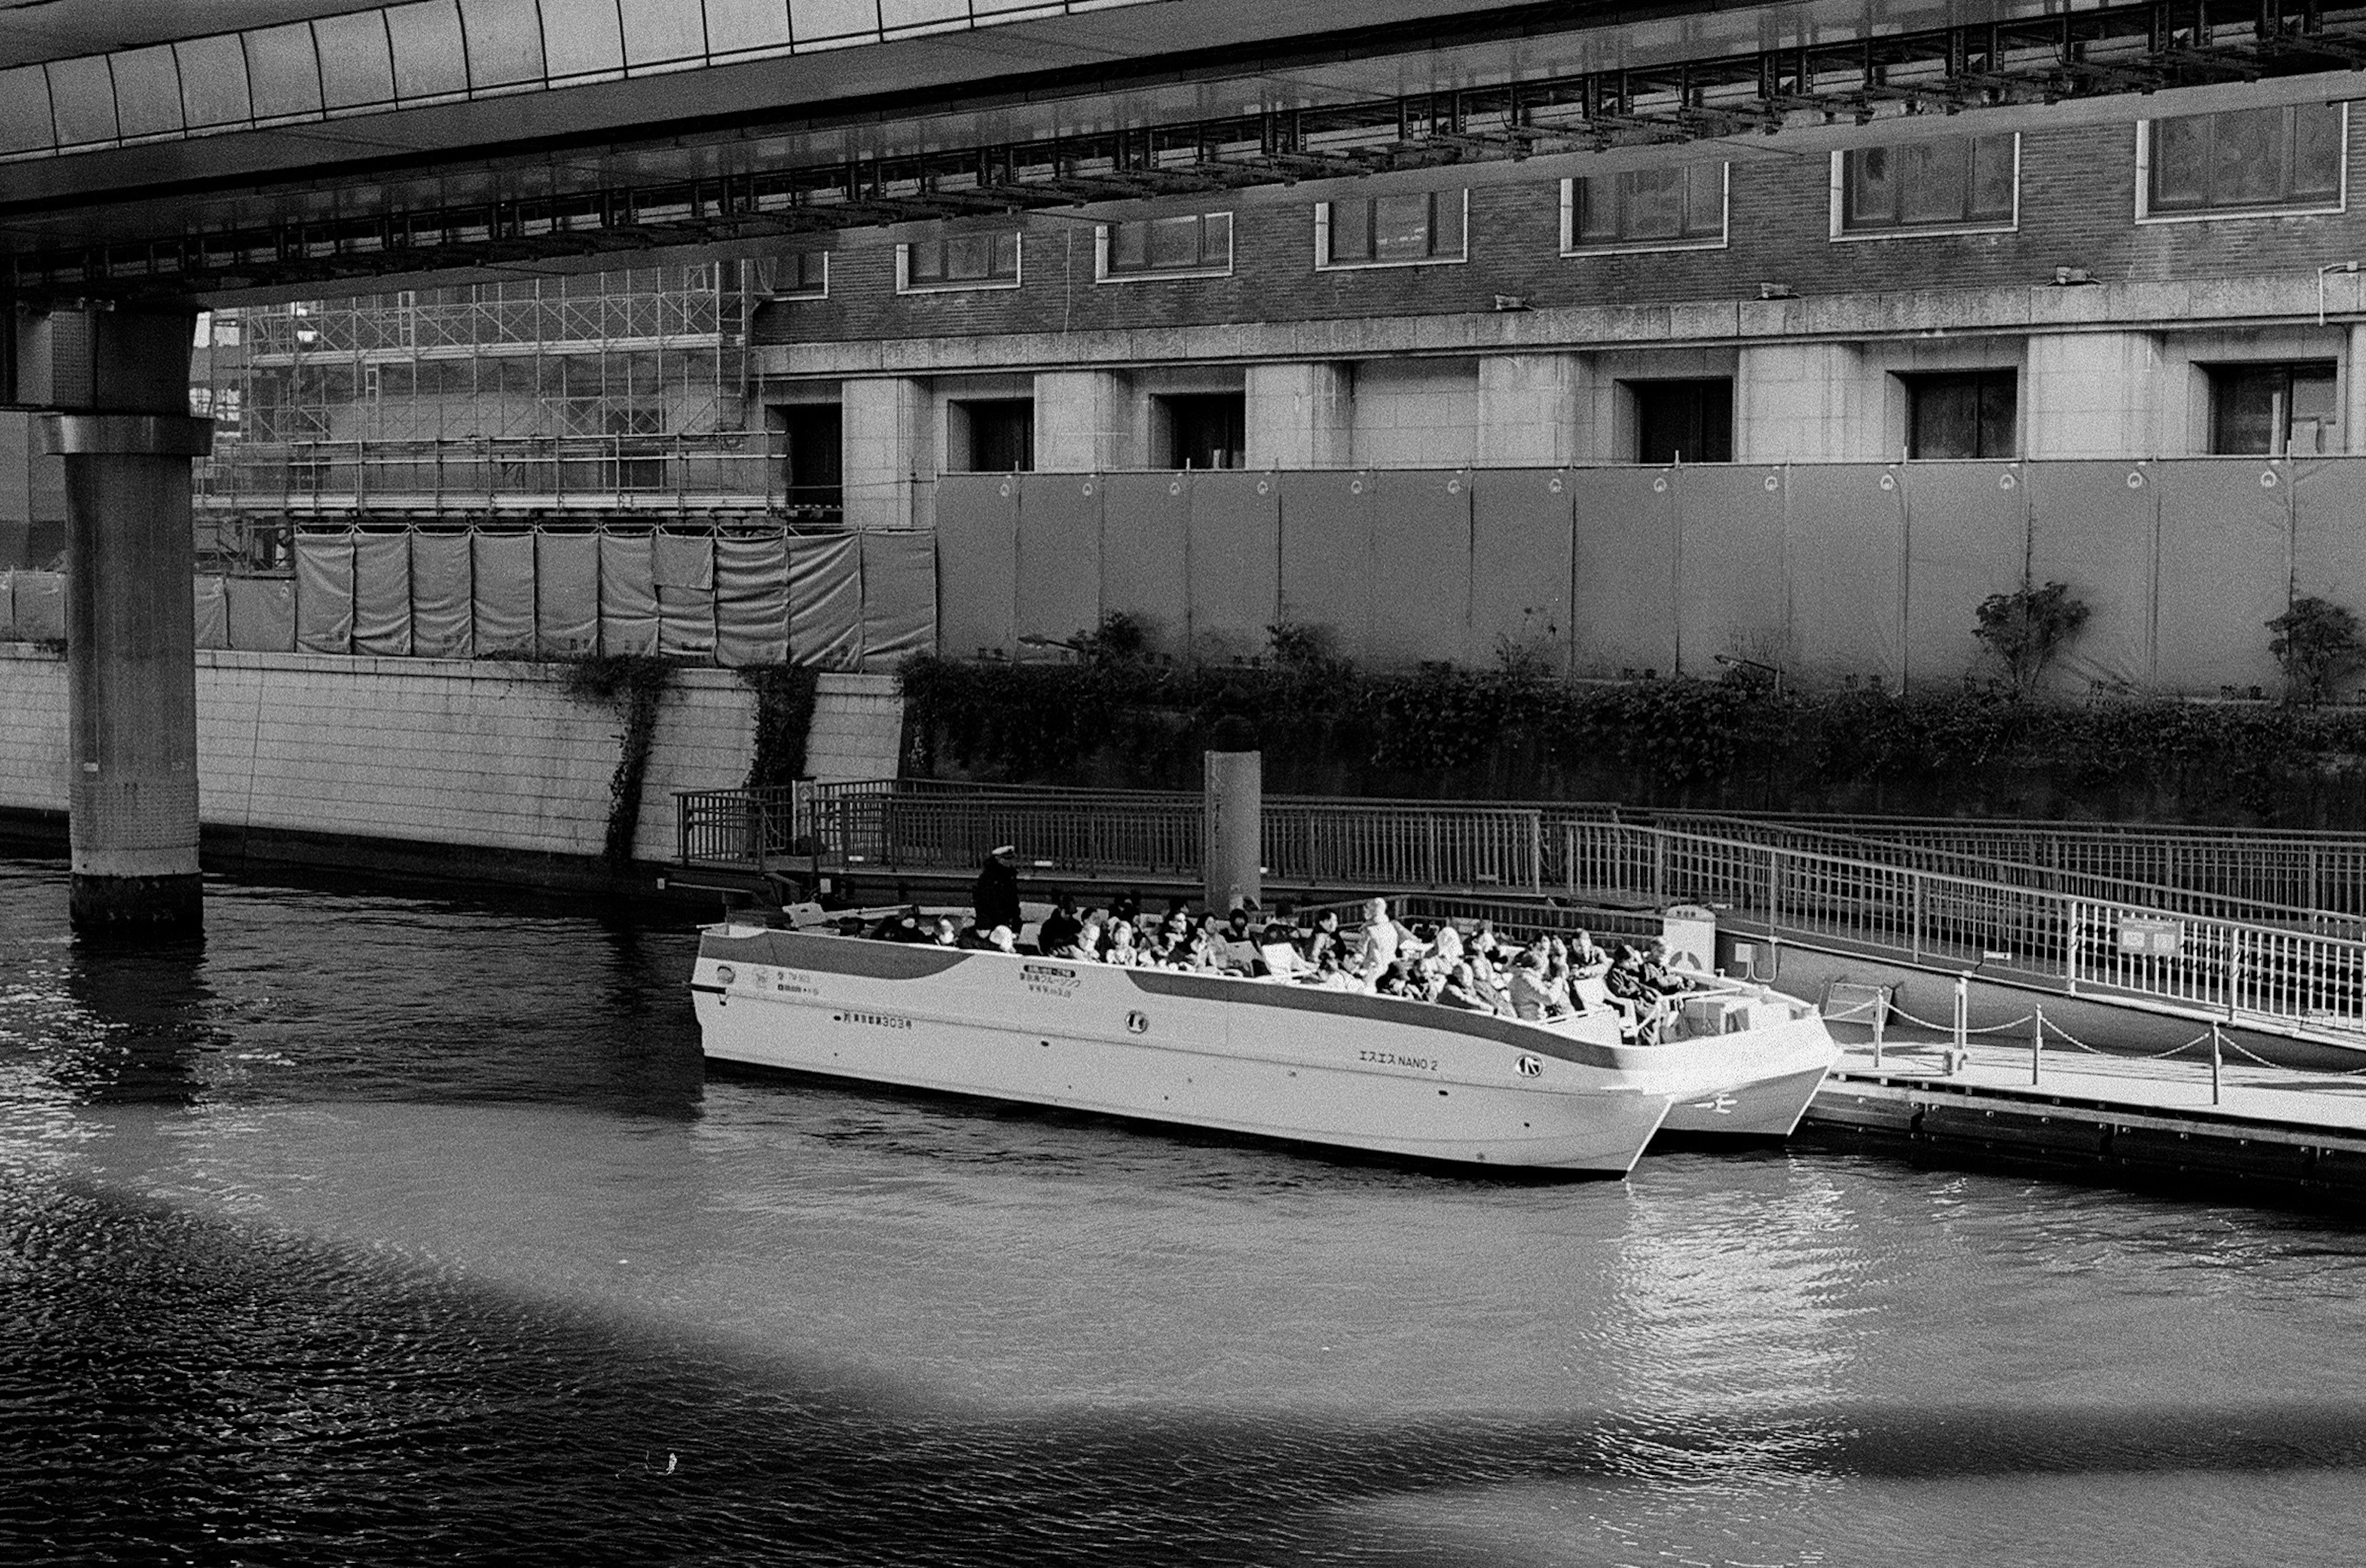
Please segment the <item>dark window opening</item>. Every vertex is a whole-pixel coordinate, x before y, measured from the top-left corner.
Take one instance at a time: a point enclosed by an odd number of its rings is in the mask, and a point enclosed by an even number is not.
[[[1330,203],[1327,264],[1407,263],[1463,256],[1465,249],[1464,192],[1451,191],[1405,193],[1361,199],[1344,199]]]
[[[1732,461],[1732,382],[1728,378],[1630,382],[1637,411],[1638,461],[1651,464]]]
[[[609,412],[606,422],[608,431],[615,439],[617,488],[627,491],[656,491],[667,489],[666,464],[663,454],[664,412],[659,409],[640,408]]]
[[[971,400],[960,404],[967,423],[968,469],[973,472],[1002,472],[1031,471],[1033,467],[1034,407],[1031,399]]]
[[[797,404],[775,411],[784,446],[786,487],[785,502],[794,514],[818,520],[834,520],[842,514],[842,412],[839,404]]]
[[[2166,118],[2151,122],[2146,134],[2149,166],[2146,206],[2151,213],[2204,212],[2328,205],[2340,197],[2344,117],[2340,104],[2304,104]]]
[[[1571,243],[1573,248],[1711,243],[1725,238],[1725,164],[1714,164],[1645,170],[1573,180]]]
[[[1237,468],[1245,466],[1245,400],[1244,393],[1176,395],[1163,399],[1167,417],[1169,441],[1166,466],[1173,468]]]
[[[1950,138],[1850,151],[1842,157],[1842,229],[1847,232],[1956,227],[2011,222],[2015,214],[2015,136],[2010,134]]]
[[[1230,267],[1232,257],[1232,219],[1230,213],[1211,213],[1110,224],[1108,232],[1108,270],[1110,275],[1145,275],[1167,272],[1219,270]]]
[[[917,288],[952,288],[988,283],[1017,282],[1020,269],[1020,236],[1016,231],[953,234],[933,241],[913,243],[906,246],[907,287]]]
[[[2315,455],[2339,451],[2340,434],[2336,367],[2332,361],[2216,367],[2209,370],[2212,387],[2213,452],[2224,455]]]
[[[827,252],[799,253],[773,258],[760,272],[760,291],[773,298],[824,298],[828,292],[828,255]]]
[[[1910,401],[1909,454],[1913,458],[1987,458],[2017,457],[2017,373],[2010,369],[1969,373],[1905,377]]]

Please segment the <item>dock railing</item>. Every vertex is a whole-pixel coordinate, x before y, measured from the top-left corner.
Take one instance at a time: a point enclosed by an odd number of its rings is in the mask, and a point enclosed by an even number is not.
[[[1789,847],[1620,823],[1565,823],[1566,896],[1707,904],[1784,940],[1808,941],[1938,968],[1977,968],[2086,993],[2131,997],[2234,1020],[2261,1020],[2339,1034],[2366,1033],[2366,943],[2348,938],[1952,874]]]

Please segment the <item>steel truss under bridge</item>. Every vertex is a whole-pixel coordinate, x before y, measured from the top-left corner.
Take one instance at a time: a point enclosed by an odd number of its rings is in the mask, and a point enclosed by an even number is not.
[[[140,243],[33,251],[12,257],[7,288],[28,299],[325,287],[370,276],[751,242],[790,248],[838,231],[1121,201],[1184,197],[1304,181],[1388,174],[1922,115],[1940,115],[2366,68],[2366,6],[2309,0],[2167,0],[1653,64],[1152,127],[452,206],[420,205],[366,217],[300,217]]]

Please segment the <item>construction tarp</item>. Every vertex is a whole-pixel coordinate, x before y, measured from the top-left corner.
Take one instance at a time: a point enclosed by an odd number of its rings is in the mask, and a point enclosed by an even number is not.
[[[297,533],[293,540],[297,612],[297,648],[303,652],[344,655],[353,652],[354,608],[353,535]]]
[[[400,657],[409,655],[412,649],[411,551],[408,533],[357,533],[353,539],[354,652],[359,655]]]
[[[478,533],[471,537],[471,606],[474,650],[478,656],[524,657],[532,654],[535,641],[535,538],[528,533],[500,534]]]
[[[2061,581],[2091,612],[2083,628],[2055,659],[2049,683],[2067,692],[2146,686],[2153,680],[2155,584],[2158,488],[2144,465],[2108,461],[2090,463],[2038,463],[2026,466],[2031,492],[2030,577],[2034,585]]]
[[[1718,655],[1780,666],[1790,661],[1788,576],[1785,558],[1786,504],[1784,470],[1775,468],[1712,466],[1682,468],[1675,473],[1679,520],[1679,666],[1685,673],[1711,678],[1723,672]]]
[[[535,536],[535,607],[536,652],[546,657],[565,657],[592,653],[599,648],[601,589],[601,539],[590,533],[542,533]]]
[[[1323,629],[1336,653],[1358,660],[1369,658],[1377,570],[1375,553],[1376,476],[1368,471],[1303,472],[1273,480],[1281,492],[1278,619],[1288,624]],[[1195,605],[1200,602],[1199,538],[1194,535]]]
[[[1918,461],[1902,467],[1899,490],[1905,500],[1905,670],[1910,683],[1955,684],[1975,671],[1989,669],[1976,636],[1977,605],[1992,594],[2011,592],[2021,586],[2028,551],[2030,487],[2019,464],[1969,461]]]
[[[0,641],[16,641],[13,599],[13,570],[0,568]]]
[[[288,578],[230,578],[224,582],[230,646],[241,651],[286,652],[294,650],[296,631],[296,582]]]
[[[18,570],[12,575],[11,594],[15,639],[22,641],[58,641],[65,637],[63,573],[45,570]]]
[[[657,652],[659,644],[658,604],[653,579],[653,545],[648,534],[601,534],[599,537],[599,581],[598,596],[601,651],[610,655]]]
[[[783,663],[789,657],[788,545],[782,534],[770,533],[752,536],[721,536],[715,539],[713,563],[716,661],[733,667]]]
[[[1125,473],[1102,476],[1101,540],[1098,555],[1100,570],[1100,602],[1103,614],[1125,613],[1138,620],[1153,648],[1179,656],[1189,644],[1187,569],[1190,505],[1186,476],[1180,473]]]
[[[1614,676],[1629,670],[1674,673],[1678,662],[1676,474],[1672,469],[1606,468],[1572,471],[1574,562],[1572,640],[1574,667],[1581,672]]]
[[[1188,562],[1193,655],[1214,661],[1265,653],[1270,626],[1280,617],[1279,558],[1283,499],[1290,485],[1338,476],[1297,475],[1286,480],[1279,475],[1210,470],[1189,474],[1187,487],[1191,499]]]
[[[466,533],[413,532],[411,536],[411,628],[413,652],[419,657],[467,659],[474,655],[471,537]]]
[[[2269,649],[2268,624],[2289,608],[2292,567],[2292,488],[2289,465],[2260,458],[2196,458],[2160,463],[2152,468],[2158,498],[2158,581],[2155,638],[2156,681],[2165,688],[2187,694],[2215,694],[2224,687],[2278,692],[2282,674]]]
[[[221,575],[198,575],[194,581],[194,606],[195,647],[203,649],[226,649],[232,646],[230,641],[225,585]]]
[[[933,651],[937,614],[933,547],[924,533],[906,532],[867,532],[859,536],[862,623],[862,666],[866,671],[889,671],[911,654]]]
[[[788,578],[791,657],[794,662],[829,671],[852,671],[861,664],[862,636],[862,592],[860,547],[857,535],[841,535],[793,539],[789,549]]]
[[[972,659],[982,653],[1014,654],[1019,477],[1010,475],[946,474],[939,479],[936,489],[938,594],[941,617],[941,645],[949,656]]]
[[[715,645],[715,543],[711,536],[660,534],[654,537],[653,581],[659,612],[659,651],[670,656],[706,657],[713,654]]]
[[[1470,614],[1460,656],[1465,664],[1493,665],[1507,649],[1543,655],[1558,669],[1566,662],[1572,628],[1571,600],[1572,515],[1567,472],[1557,469],[1484,470],[1472,476]]]
[[[1466,471],[1380,470],[1374,474],[1378,500],[1372,513],[1372,615],[1365,642],[1374,663],[1400,667],[1447,657],[1462,646],[1470,614],[1472,546],[1470,473]]]
[[[1903,674],[1904,509],[1897,472],[1882,465],[1816,465],[1786,468],[1785,558],[1790,589],[1788,657],[1783,667],[1820,680],[1870,679],[1886,688],[1895,687]]]
[[[1014,635],[1069,641],[1098,627],[1100,618],[1100,544],[1102,497],[1098,475],[1048,474],[1025,477],[1018,498]]]

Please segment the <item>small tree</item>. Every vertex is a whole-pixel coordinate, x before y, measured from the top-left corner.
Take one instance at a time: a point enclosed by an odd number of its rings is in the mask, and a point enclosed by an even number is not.
[[[1105,667],[1118,667],[1139,663],[1149,655],[1148,629],[1138,616],[1124,611],[1107,612],[1094,629],[1079,633],[1071,645],[1086,664]]]
[[[2288,699],[2296,704],[2313,705],[2325,701],[2334,682],[2358,666],[2366,651],[2357,619],[2349,610],[2311,594],[2294,598],[2286,613],[2265,624],[2273,635],[2269,648],[2286,677]]]
[[[2075,636],[2088,619],[2091,609],[2084,602],[2071,597],[2067,586],[2056,581],[2035,587],[2026,585],[2009,594],[1991,594],[1978,605],[1976,637],[2002,662],[2015,697],[2025,698],[2033,692],[2056,652]]]

